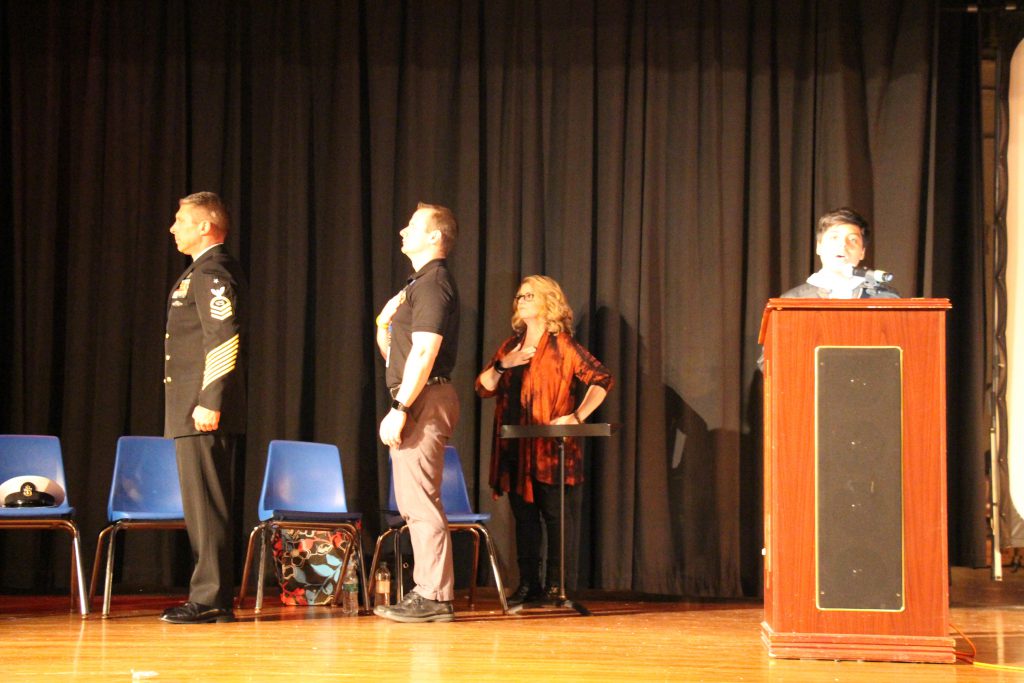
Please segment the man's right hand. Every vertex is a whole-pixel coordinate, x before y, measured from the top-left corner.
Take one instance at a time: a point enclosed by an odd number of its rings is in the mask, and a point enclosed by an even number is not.
[[[404,301],[404,292],[399,292],[388,301],[381,310],[377,317],[376,322],[379,327],[385,327],[390,323],[398,308]]]
[[[206,432],[215,431],[219,425],[220,411],[214,411],[201,406],[197,405],[192,415],[196,429],[201,432]]]

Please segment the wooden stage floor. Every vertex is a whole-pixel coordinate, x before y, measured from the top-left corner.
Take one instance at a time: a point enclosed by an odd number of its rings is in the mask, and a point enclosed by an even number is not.
[[[1016,666],[1018,671],[990,670],[964,663],[948,665],[770,659],[758,636],[762,612],[760,601],[659,601],[592,592],[578,596],[594,615],[586,618],[565,610],[532,610],[517,616],[502,616],[493,589],[470,611],[460,599],[454,624],[397,624],[374,616],[344,617],[331,608],[281,607],[274,598],[258,618],[251,609],[239,611],[236,624],[168,625],[156,619],[163,608],[180,600],[174,596],[116,596],[110,619],[93,614],[84,620],[67,610],[67,597],[0,596],[0,662],[4,681],[277,681],[286,680],[535,681],[625,680],[818,682],[823,681],[917,682],[970,681],[1024,681],[1024,588],[1024,572],[1008,573],[1003,583],[989,582],[987,570],[954,569],[950,621],[974,641],[978,662]],[[958,635],[957,650],[968,651],[970,646]]]

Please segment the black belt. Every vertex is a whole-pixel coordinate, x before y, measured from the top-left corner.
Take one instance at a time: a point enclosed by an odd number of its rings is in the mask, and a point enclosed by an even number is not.
[[[435,376],[430,378],[426,381],[425,386],[447,384],[451,382],[451,378],[446,376]],[[395,387],[389,387],[389,392],[392,398],[395,399],[400,388],[400,385]]]

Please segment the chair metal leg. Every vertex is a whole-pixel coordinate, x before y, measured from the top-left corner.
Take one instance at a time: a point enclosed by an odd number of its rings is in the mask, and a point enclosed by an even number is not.
[[[401,602],[404,598],[404,566],[401,554],[401,535],[408,530],[408,526],[404,525],[399,527],[393,537],[393,544],[397,579],[396,602]]]
[[[103,557],[103,552],[104,544],[108,538],[113,529],[113,525],[110,525],[101,531],[98,537],[95,556],[89,586],[88,601],[91,606],[94,599],[99,575],[101,558]]]
[[[80,613],[83,618],[87,616],[89,611],[84,578],[81,561],[81,548],[80,539],[77,526],[69,522],[72,535],[72,550],[75,574],[72,583],[77,583],[77,587],[79,600]]]
[[[396,529],[389,528],[380,534],[376,542],[370,568],[368,584],[368,592],[370,596],[376,596],[376,573],[379,566],[381,556],[381,552],[384,542],[396,535]],[[399,576],[397,572],[401,569],[396,567],[396,572],[395,577]],[[396,563],[400,561],[396,557]]]
[[[112,584],[115,548],[116,544],[116,534],[121,526],[115,523],[113,530],[110,536],[107,548],[107,556],[102,614],[104,618],[109,615],[112,593]]]
[[[240,589],[236,605],[238,609],[242,608],[247,589],[249,579],[253,550],[253,546],[256,538],[261,537],[260,532],[264,524],[261,523],[256,525],[250,533],[246,554],[243,566],[243,571]]]
[[[357,551],[354,545],[355,542],[350,531],[345,530],[348,537],[345,552],[343,555],[342,562],[338,570],[338,577],[336,582],[331,606],[339,606],[342,596],[344,588],[344,580],[349,563],[355,561]]]
[[[486,527],[481,524],[478,528],[480,533],[483,535],[490,559],[493,573],[496,582],[499,598],[503,613],[508,614],[509,612],[503,583],[499,566],[497,550]]]
[[[355,541],[356,545],[355,547],[358,555],[359,567],[361,578],[363,603],[364,609],[371,610],[370,596],[362,545],[361,533],[357,531],[357,535]]]
[[[480,540],[479,530],[474,527],[469,530],[473,536],[473,552],[472,571],[470,585],[469,602],[470,606],[475,605],[475,601],[477,585],[477,580],[479,560]]]
[[[263,603],[265,578],[264,577],[265,569],[267,538],[267,533],[270,526],[264,526],[259,538],[260,547],[257,580],[257,588],[255,612],[261,612]]]
[[[375,595],[376,582],[376,574],[380,557],[380,552],[382,544],[385,539],[389,534],[388,530],[379,535],[376,541],[374,550],[371,561],[369,581],[369,592],[371,595]]]
[[[69,593],[70,607],[72,611],[75,609],[76,605],[75,601],[76,591],[82,591],[79,587],[79,582],[77,578],[75,562],[75,558],[74,537],[72,537],[72,553],[70,572],[69,586],[70,588]]]

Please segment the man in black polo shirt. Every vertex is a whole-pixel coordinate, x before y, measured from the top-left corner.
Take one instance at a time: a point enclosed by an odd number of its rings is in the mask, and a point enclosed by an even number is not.
[[[458,395],[450,383],[456,357],[459,320],[459,296],[445,259],[457,237],[457,224],[451,211],[444,207],[420,203],[401,234],[403,251],[415,270],[404,288],[385,305],[377,319],[376,342],[387,364],[386,379],[393,401],[379,428],[380,438],[390,448],[395,494],[400,512],[407,523],[413,550],[415,587],[395,606],[377,606],[374,613],[397,622],[453,621],[454,578],[451,542],[441,498],[445,446],[459,419]]]

